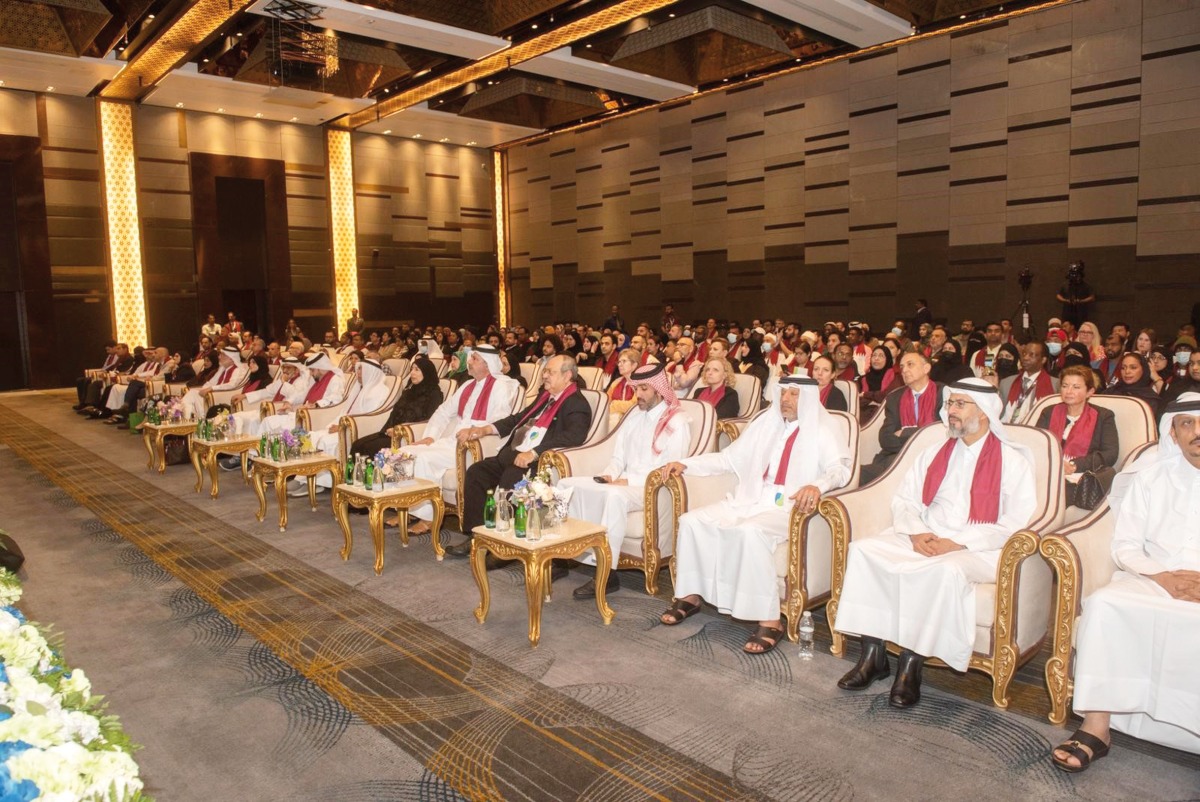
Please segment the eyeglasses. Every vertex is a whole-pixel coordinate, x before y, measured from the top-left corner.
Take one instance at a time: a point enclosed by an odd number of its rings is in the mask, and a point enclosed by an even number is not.
[[[945,406],[949,409],[963,409],[969,405],[976,405],[976,402],[968,400],[964,400],[950,399],[945,402]]]

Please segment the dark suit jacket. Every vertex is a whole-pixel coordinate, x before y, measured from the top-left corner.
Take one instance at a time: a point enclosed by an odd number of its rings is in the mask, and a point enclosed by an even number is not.
[[[1099,415],[1086,456],[1076,461],[1076,468],[1078,472],[1094,471],[1106,467],[1114,467],[1119,453],[1119,442],[1114,413],[1109,409],[1096,405],[1092,405]],[[1052,406],[1044,410],[1037,422],[1037,428],[1049,429],[1051,417],[1056,406]]]
[[[824,405],[827,410],[848,412],[848,402],[843,392],[837,386],[833,386],[831,389]]]
[[[901,450],[906,442],[919,429],[915,427],[901,430],[900,401],[906,388],[902,383],[898,388],[889,393],[884,400],[884,419],[879,435],[881,449],[875,461],[882,459],[888,462]],[[924,392],[935,392],[934,415],[939,415],[942,402],[942,387],[935,382],[931,382]]]
[[[566,399],[553,417],[540,446],[533,451],[537,456],[548,450],[561,449],[583,445],[592,422],[591,407],[581,392],[576,392]],[[535,399],[529,406],[515,414],[497,421],[493,424],[501,437],[509,438],[520,421],[529,414],[530,422],[538,416],[530,414],[539,402]],[[497,455],[503,464],[511,464],[516,454],[514,443],[506,442]]]
[[[716,406],[716,413],[719,420],[737,417],[740,410],[740,400],[738,395],[733,388],[728,388]],[[700,392],[705,388],[698,383],[697,387],[692,391],[691,398],[698,401]]]

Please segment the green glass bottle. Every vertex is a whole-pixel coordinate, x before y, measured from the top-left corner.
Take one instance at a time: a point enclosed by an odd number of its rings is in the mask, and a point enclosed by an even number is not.
[[[280,462],[282,454],[282,443],[281,438],[276,437],[272,439],[271,446],[271,459],[276,462]]]
[[[514,532],[516,538],[526,538],[527,516],[527,511],[524,501],[519,501],[514,514]]]
[[[493,490],[488,489],[484,507],[484,524],[487,529],[495,529],[496,525],[496,503]]]
[[[259,447],[258,452],[260,456],[267,457],[268,455],[268,439],[267,435],[264,431],[260,437]]]
[[[364,470],[364,485],[369,490],[374,490],[374,485],[375,467],[373,461],[367,461]]]
[[[351,457],[347,457],[344,468],[344,483],[352,486],[354,478],[354,462]]]

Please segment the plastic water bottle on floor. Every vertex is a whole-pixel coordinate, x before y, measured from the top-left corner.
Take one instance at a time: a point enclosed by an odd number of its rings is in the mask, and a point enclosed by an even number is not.
[[[811,612],[806,610],[803,614],[798,627],[799,645],[799,657],[803,660],[810,660],[813,658],[814,650],[815,628]]]

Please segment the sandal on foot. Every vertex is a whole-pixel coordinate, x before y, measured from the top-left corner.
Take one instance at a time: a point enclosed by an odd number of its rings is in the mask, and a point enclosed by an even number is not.
[[[421,521],[416,524],[411,524],[408,528],[408,532],[410,536],[419,536],[427,534],[431,531],[432,527],[429,522]]]
[[[776,647],[785,635],[784,630],[777,627],[769,627],[759,625],[743,647],[743,651],[749,654],[759,655],[768,653]],[[761,647],[757,650],[749,649],[752,644]]]
[[[699,612],[701,608],[700,604],[688,602],[684,599],[675,599],[669,610],[664,613],[660,618],[660,622],[665,625],[672,626],[677,625],[693,615]],[[670,621],[665,620],[665,616],[670,616],[674,619]]]
[[[1071,773],[1077,773],[1086,770],[1093,762],[1102,758],[1108,754],[1110,747],[1097,737],[1079,728],[1073,734],[1070,739],[1056,747],[1051,756],[1053,763],[1062,770]],[[1055,755],[1057,751],[1065,752],[1079,761],[1079,766],[1074,766]],[[1091,752],[1085,751],[1083,747],[1087,747]]]

